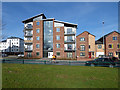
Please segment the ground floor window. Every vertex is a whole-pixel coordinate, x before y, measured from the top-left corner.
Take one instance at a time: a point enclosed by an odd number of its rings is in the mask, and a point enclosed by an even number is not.
[[[27,55],[27,57],[32,57],[32,56],[31,52],[28,52]]]
[[[110,51],[108,55],[110,56],[113,56],[113,53],[111,52]]]
[[[85,56],[85,54],[86,53],[82,52],[81,51],[80,56]]]
[[[60,52],[56,52],[56,55],[59,56],[60,56]]]
[[[72,58],[72,53],[67,53],[67,57],[69,58]]]
[[[39,52],[36,52],[36,56],[39,56]]]

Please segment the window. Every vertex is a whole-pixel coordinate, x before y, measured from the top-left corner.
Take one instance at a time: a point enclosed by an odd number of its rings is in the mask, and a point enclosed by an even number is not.
[[[119,45],[118,43],[117,48],[120,48],[120,44]]]
[[[85,56],[85,54],[86,53],[82,52],[81,51],[80,56]]]
[[[68,50],[72,50],[72,44],[68,44]]]
[[[80,51],[85,51],[85,45],[80,45]]]
[[[102,45],[98,45],[98,49],[101,49],[102,47]]]
[[[89,48],[90,50],[90,46],[89,44]]]
[[[56,55],[59,56],[60,56],[60,52],[56,52]]]
[[[69,33],[67,34],[72,33],[72,28],[67,28],[67,33]]]
[[[116,38],[114,35],[113,40],[117,40],[117,36]]]
[[[67,53],[67,58],[72,58],[72,53]]]
[[[36,33],[39,33],[40,29],[36,29]]]
[[[36,22],[36,25],[39,25],[40,22]]]
[[[39,40],[39,37],[36,37],[36,40]]]
[[[80,41],[85,41],[85,39],[86,38],[82,37],[81,36]]]
[[[60,36],[58,34],[56,37],[57,40],[60,40]]]
[[[67,36],[67,41],[73,41],[72,36]]]
[[[109,44],[109,48],[113,48],[113,44]]]
[[[36,44],[36,48],[39,48],[39,44]]]
[[[36,52],[36,55],[39,56],[39,52]]]
[[[56,32],[60,32],[60,28],[56,28]]]
[[[60,44],[56,44],[56,47],[59,48],[60,48]]]
[[[31,57],[32,56],[30,51],[29,53],[28,51],[27,56],[27,57]]]
[[[113,53],[111,52],[110,51],[109,56],[113,56]]]

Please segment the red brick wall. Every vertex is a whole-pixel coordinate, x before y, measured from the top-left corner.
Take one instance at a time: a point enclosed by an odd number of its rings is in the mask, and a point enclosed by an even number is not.
[[[37,26],[36,23],[38,21],[33,21],[33,51],[32,56],[35,57],[39,57],[39,58],[43,57],[43,21],[42,20],[38,22],[40,22],[39,26],[38,24]],[[36,33],[36,29],[40,29],[40,32],[38,33]],[[36,44],[39,44],[41,46],[38,48],[36,48]],[[36,37],[39,36],[40,40],[36,40]],[[36,52],[39,52],[39,56],[36,56]]]
[[[77,56],[77,60],[80,60],[82,58],[88,58],[89,54],[88,56],[89,48],[89,43],[88,39],[89,41],[88,36],[88,32],[84,32],[82,33],[76,37],[76,50],[77,48],[76,52]],[[85,45],[85,51],[80,51],[80,45]],[[85,52],[85,56],[80,56],[80,52]],[[84,37],[85,39],[85,41],[80,41],[80,37]]]
[[[64,58],[64,27],[57,27],[57,28],[60,28],[60,32],[56,32],[56,28],[56,27],[54,27],[53,32],[53,54],[56,55],[56,52],[60,52],[60,56],[57,57],[60,58]],[[60,35],[60,40],[56,40],[56,35]],[[57,43],[60,44],[60,48],[57,48],[56,45]]]
[[[113,32],[113,33],[107,36],[105,40],[105,50],[106,48],[105,53],[107,55],[110,53],[108,52],[112,52],[114,57],[115,55],[116,57],[116,51],[120,50],[120,49],[117,48],[118,42],[119,44],[118,40],[113,40],[113,36],[117,36],[118,38],[116,39],[120,38],[118,37],[118,33],[117,32]],[[109,48],[109,44],[113,44],[113,48],[111,48],[113,49]],[[120,35],[119,34],[119,36],[120,36]]]

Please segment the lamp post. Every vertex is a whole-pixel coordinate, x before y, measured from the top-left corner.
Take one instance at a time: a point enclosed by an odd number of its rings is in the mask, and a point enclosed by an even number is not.
[[[104,21],[102,22],[103,26],[103,50],[105,56],[105,47],[104,43],[105,45],[104,40]]]

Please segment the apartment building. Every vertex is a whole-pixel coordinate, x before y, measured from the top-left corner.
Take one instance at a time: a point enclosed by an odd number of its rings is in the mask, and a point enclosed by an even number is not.
[[[95,36],[86,31],[82,32],[84,33],[79,34],[76,38],[76,48],[77,56],[77,60],[90,59],[95,58],[96,54],[95,49]]]
[[[103,43],[104,40],[104,46],[105,50],[104,51],[106,56],[112,56],[119,57],[120,59],[120,43],[119,39],[120,37],[120,33],[116,32],[118,31],[115,31],[111,32],[105,35],[96,41],[99,41]]]
[[[77,24],[70,23],[56,20],[53,18],[45,18],[47,17],[43,14],[39,14],[41,15],[34,16],[30,18],[23,21],[22,21],[24,24],[24,43],[25,49],[24,53],[25,57],[32,57],[41,58],[46,57],[50,58],[53,56],[51,55],[56,55],[58,59],[59,58],[75,58],[76,53],[75,55],[76,41],[76,34]]]
[[[11,54],[9,55],[23,53],[24,51],[24,40],[18,37],[10,37],[5,40],[1,42],[0,43],[0,52],[2,52],[4,54],[9,54],[7,55]]]

